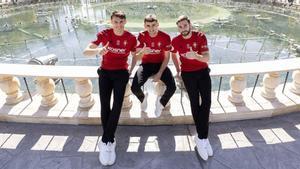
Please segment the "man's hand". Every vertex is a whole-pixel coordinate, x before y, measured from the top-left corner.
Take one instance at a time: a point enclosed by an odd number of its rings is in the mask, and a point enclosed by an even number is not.
[[[186,58],[191,59],[195,59],[196,57],[196,53],[197,52],[193,51],[192,47],[190,47],[190,51],[187,52],[185,56]]]
[[[161,80],[161,75],[163,75],[159,72],[157,73],[153,76],[153,80],[151,81],[155,82],[159,82],[160,78]]]
[[[145,43],[144,42],[143,47],[139,52],[139,53],[144,54],[150,54],[151,52],[151,48],[147,47]]]
[[[131,68],[130,66],[128,70],[129,76],[130,76],[133,70],[132,66]]]
[[[198,54],[195,50],[194,52],[191,46],[190,49],[190,51],[186,53],[185,57],[188,59],[195,59],[203,62],[207,62],[203,55]]]
[[[103,56],[104,55],[108,53],[108,49],[107,49],[109,45],[109,42],[107,42],[106,45],[99,49],[99,54]]]
[[[176,73],[175,78],[178,79],[176,78],[181,78],[181,72],[180,71]]]

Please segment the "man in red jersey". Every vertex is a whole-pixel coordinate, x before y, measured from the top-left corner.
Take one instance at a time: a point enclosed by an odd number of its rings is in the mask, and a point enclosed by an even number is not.
[[[97,39],[91,42],[84,51],[84,55],[89,56],[94,56],[98,54],[102,55],[102,62],[100,67],[97,72],[99,76],[99,86],[101,109],[101,119],[103,130],[102,140],[97,144],[100,150],[99,157],[100,162],[104,165],[113,165],[116,158],[115,148],[116,146],[115,133],[120,115],[125,91],[129,78],[129,74],[127,61],[130,51],[135,58],[136,44],[137,42],[135,36],[123,29],[126,23],[126,17],[124,13],[120,11],[114,11],[111,16],[111,20],[112,28],[107,29],[102,31],[97,34]],[[111,109],[110,105],[111,95],[113,91],[113,105]],[[97,48],[100,43],[102,44],[102,48]]]
[[[181,75],[183,81],[189,97],[191,109],[193,117],[196,127],[198,135],[195,136],[195,141],[197,148],[198,152],[202,159],[207,160],[209,156],[213,156],[213,151],[209,142],[208,138],[209,120],[209,116],[211,104],[211,79],[209,73],[208,63],[210,57],[208,49],[206,36],[201,32],[196,31],[192,31],[192,26],[190,21],[187,16],[180,16],[176,23],[180,34],[172,39],[172,59],[177,71],[177,75]],[[179,66],[179,62],[177,58],[177,53],[179,54],[179,58],[181,63],[181,69]],[[199,95],[201,98],[201,105],[199,102]]]
[[[141,103],[141,110],[145,111],[147,107],[147,98],[148,94],[144,94],[140,87],[147,81],[150,76],[153,76],[153,81],[157,83],[160,79],[166,85],[166,89],[163,95],[156,98],[155,109],[154,114],[158,117],[160,116],[163,109],[166,105],[174,93],[176,89],[175,82],[172,74],[170,70],[167,66],[170,57],[171,41],[170,36],[163,32],[158,29],[159,24],[157,19],[154,14],[150,14],[145,17],[144,21],[144,25],[145,31],[139,33],[138,38],[139,44],[137,48],[138,53],[142,58],[142,62],[137,71],[133,79],[131,90],[132,90],[133,94],[137,96]]]

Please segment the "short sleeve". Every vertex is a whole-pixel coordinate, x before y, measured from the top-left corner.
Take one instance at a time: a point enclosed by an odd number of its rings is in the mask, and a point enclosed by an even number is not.
[[[202,33],[198,36],[200,36],[200,51],[199,49],[200,54],[204,52],[205,52],[209,51],[208,47],[207,40],[206,36]]]
[[[163,50],[168,51],[170,51],[172,49],[171,40],[170,36],[167,35],[165,39],[165,45]]]
[[[178,52],[176,44],[176,40],[174,38],[171,42],[171,52],[173,53],[177,53]]]
[[[143,48],[144,46],[145,41],[144,38],[144,34],[143,33],[139,33],[138,38],[138,44],[136,48]]]
[[[105,36],[104,32],[99,32],[97,35],[97,39],[93,41],[90,42],[94,44],[98,46],[99,46],[99,44],[104,42],[105,40]]]
[[[135,36],[133,36],[131,37],[132,45],[130,51],[133,52],[135,52],[137,47],[137,41]]]

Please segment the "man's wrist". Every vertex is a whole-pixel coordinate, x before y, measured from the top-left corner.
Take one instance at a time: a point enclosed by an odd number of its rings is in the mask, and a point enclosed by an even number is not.
[[[104,49],[100,48],[97,48],[97,54],[103,55],[102,54],[102,50]]]
[[[139,51],[136,55],[139,57],[142,55],[143,55],[143,51]]]
[[[198,58],[203,58],[204,56],[200,54],[196,53],[195,53]]]
[[[162,75],[162,71],[159,71],[157,74],[161,76]]]

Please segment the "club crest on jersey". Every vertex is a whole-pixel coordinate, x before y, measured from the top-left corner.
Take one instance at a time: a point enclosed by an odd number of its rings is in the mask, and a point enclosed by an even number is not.
[[[157,46],[158,44],[158,47],[161,47],[162,43],[160,42],[158,42]]]
[[[128,42],[127,41],[126,39],[123,43],[125,47],[126,46]]]
[[[189,45],[191,44],[187,44],[186,46],[188,50],[189,50],[191,46]]]
[[[194,49],[195,48],[197,48],[197,43],[195,41],[193,44]]]
[[[151,44],[151,47],[154,47],[155,45],[155,43],[153,41]]]
[[[116,43],[117,46],[120,46],[120,40],[117,40]]]

